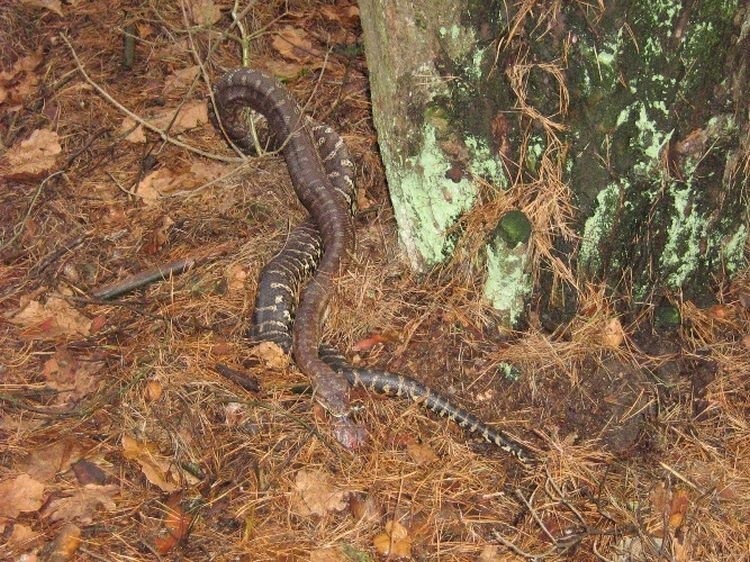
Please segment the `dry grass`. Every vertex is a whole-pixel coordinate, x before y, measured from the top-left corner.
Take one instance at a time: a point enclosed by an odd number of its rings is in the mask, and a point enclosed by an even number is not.
[[[39,503],[11,518],[0,515],[0,558],[53,553],[61,560],[375,560],[382,535],[394,520],[405,528],[405,538],[385,537],[394,551],[407,545],[417,560],[625,560],[619,553],[643,551],[643,560],[740,560],[750,555],[746,525],[750,515],[748,299],[750,274],[720,291],[713,309],[682,303],[683,332],[668,336],[643,333],[647,317],[620,326],[616,306],[600,286],[578,286],[579,315],[550,335],[533,316],[524,333],[493,335],[491,315],[479,304],[475,257],[485,235],[507,209],[522,209],[535,225],[533,260],[549,269],[559,285],[576,283],[574,275],[552,250],[553,236],[575,241],[569,191],[560,174],[566,148],[558,138],[566,108],[563,62],[533,68],[520,58],[507,74],[521,101],[528,71],[545,71],[560,88],[559,115],[545,117],[524,101],[516,109],[523,118],[541,123],[548,140],[536,177],[517,176],[510,190],[489,198],[462,219],[458,258],[426,279],[414,279],[402,262],[370,120],[363,60],[331,52],[321,78],[319,57],[298,64],[307,70],[287,83],[300,101],[318,88],[307,109],[337,124],[359,165],[357,181],[366,209],[358,214],[358,253],[350,270],[340,279],[337,301],[328,322],[328,336],[344,349],[375,332],[389,342],[353,359],[415,376],[444,390],[538,451],[542,463],[528,470],[414,405],[356,392],[371,439],[367,449],[352,455],[333,443],[323,414],[311,404],[304,378],[293,368],[269,369],[250,353],[244,337],[260,269],[303,215],[291,191],[283,162],[272,155],[240,165],[234,178],[203,188],[192,170],[216,163],[149,135],[148,145],[125,143],[120,132],[123,114],[82,79],[59,32],[65,32],[93,80],[140,117],[205,95],[205,86],[162,89],[173,72],[193,65],[198,52],[213,77],[236,65],[238,48],[230,41],[216,45],[229,20],[187,33],[179,3],[152,3],[129,13],[140,22],[137,68],[121,69],[122,3],[66,5],[66,16],[28,25],[28,8],[0,8],[3,69],[44,43],[44,60],[35,72],[44,85],[20,110],[2,117],[2,141],[10,147],[40,127],[58,131],[65,156],[80,153],[59,176],[46,183],[25,222],[38,182],[10,181],[0,193],[3,244],[20,224],[17,242],[3,246],[0,267],[0,405],[0,483],[30,472],[44,487]],[[319,8],[284,13],[284,1],[260,2],[246,17],[250,30],[265,30],[251,45],[260,66],[279,58],[271,40],[287,24],[304,31],[316,54],[325,54],[328,36],[346,42],[345,26],[326,19]],[[108,304],[85,298],[90,289],[152,265],[196,255],[215,256],[201,267]],[[128,192],[143,179],[142,162],[149,153],[191,192],[148,205]],[[31,301],[47,307],[57,296],[69,306],[53,317],[75,325],[81,314],[97,327],[85,335],[11,321]],[[196,148],[232,157],[207,123],[179,138]],[[215,372],[219,362],[259,380],[262,390],[253,396]],[[82,515],[59,501],[84,489],[107,496]],[[555,19],[561,3],[526,2],[519,18]],[[60,468],[43,477],[38,465],[45,462]],[[508,364],[522,374],[516,382],[506,377]],[[239,166],[222,163],[222,174]],[[318,485],[305,492],[306,478]]]

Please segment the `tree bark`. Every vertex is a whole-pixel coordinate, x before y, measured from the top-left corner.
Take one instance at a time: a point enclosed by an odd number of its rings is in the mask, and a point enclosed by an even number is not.
[[[552,274],[538,276],[552,309],[568,299],[555,299],[559,287],[590,280],[605,281],[614,293],[638,301],[679,292],[691,298],[710,294],[716,281],[745,267],[747,254],[750,153],[747,76],[750,47],[750,7],[740,0],[674,1],[608,1],[597,7],[585,2],[506,2],[495,0],[359,0],[370,76],[374,119],[402,244],[414,269],[424,271],[443,261],[454,249],[460,231],[489,218],[483,255],[486,297],[510,325],[518,322],[533,279],[528,265],[537,257]],[[503,201],[517,205],[514,212]]]

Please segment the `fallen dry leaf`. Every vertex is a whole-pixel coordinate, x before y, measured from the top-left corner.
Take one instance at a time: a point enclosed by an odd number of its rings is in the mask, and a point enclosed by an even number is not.
[[[38,510],[43,504],[42,498],[45,487],[43,483],[36,480],[24,472],[14,478],[0,482],[0,517],[15,518],[21,513],[32,512]]]
[[[0,166],[0,173],[5,177],[22,180],[38,179],[49,173],[55,166],[58,156],[62,150],[57,133],[44,129],[37,129],[25,140],[12,146],[3,156]]]
[[[89,326],[90,333],[95,334],[99,332],[107,323],[108,319],[106,315],[100,314],[91,319]]]
[[[219,7],[214,4],[213,0],[190,0],[189,5],[192,22],[202,26],[209,26],[218,22],[221,17],[221,12]]]
[[[154,26],[147,22],[142,20],[138,20],[136,24],[137,36],[141,38],[151,38],[155,35],[155,31]]]
[[[29,339],[50,339],[60,335],[89,336],[91,321],[60,297],[50,296],[44,304],[33,300],[10,317],[10,321],[25,328],[23,335]]]
[[[681,541],[685,540],[678,537],[673,537],[672,544],[673,562],[688,562],[691,558],[689,550],[686,544]]]
[[[75,520],[82,524],[87,525],[93,523],[93,517],[97,510],[101,508],[110,512],[116,510],[116,505],[112,498],[119,492],[119,486],[114,484],[104,485],[88,484],[77,490],[71,495],[55,499],[46,504],[41,517],[48,518],[51,522]]]
[[[613,318],[607,322],[601,334],[601,342],[605,345],[611,347],[618,347],[623,343],[625,335],[620,320],[617,318]]]
[[[323,515],[332,511],[342,511],[348,506],[345,498],[346,492],[339,490],[333,485],[331,475],[319,470],[300,470],[295,477],[295,482],[290,501],[290,508],[296,513],[303,516],[314,515]]]
[[[119,134],[125,135],[125,141],[135,144],[142,144],[146,142],[146,137],[144,127],[131,118],[129,117],[125,117],[122,122],[118,131]]]
[[[271,74],[280,79],[292,79],[298,77],[307,67],[299,63],[286,61],[279,58],[274,59],[266,62],[266,68]]]
[[[179,483],[181,474],[173,461],[158,452],[158,448],[152,443],[135,439],[128,435],[123,435],[122,440],[123,453],[126,459],[135,461],[139,464],[143,473],[147,480],[164,491],[170,493],[180,489]]]
[[[259,358],[264,364],[268,368],[276,370],[281,370],[285,368],[289,365],[290,359],[283,349],[273,342],[262,342],[250,349],[250,354]]]
[[[212,355],[217,356],[229,356],[234,352],[236,348],[231,343],[224,341],[218,341],[212,346],[211,351]]]
[[[186,103],[181,107],[177,116],[174,115],[175,109],[169,108],[152,117],[151,124],[162,130],[166,130],[167,126],[170,126],[169,133],[172,135],[180,133],[186,130],[195,128],[208,122],[208,113],[207,102],[205,101],[191,101]]]
[[[164,85],[164,94],[173,93],[177,91],[182,91],[190,86],[198,75],[200,68],[196,65],[185,68],[176,70],[166,78]]]
[[[45,378],[48,387],[60,391],[56,398],[55,403],[59,405],[78,402],[81,398],[93,394],[98,388],[102,378],[95,376],[104,366],[103,362],[91,361],[82,361],[75,357],[71,352],[64,348],[59,348],[52,357],[44,363],[42,373]]]
[[[165,505],[163,524],[163,528],[160,536],[155,539],[154,544],[155,548],[159,554],[165,555],[181,541],[186,538],[192,524],[193,518],[185,512],[182,506],[182,493],[175,493],[170,495]]]
[[[288,26],[284,26],[274,37],[272,41],[272,46],[284,57],[293,61],[304,62],[314,58],[317,59],[321,54],[319,50],[313,46],[308,34],[304,29]]]
[[[142,249],[145,254],[152,255],[160,251],[168,241],[170,232],[175,223],[173,219],[168,215],[162,215],[156,226],[151,230],[147,236],[147,240]]]
[[[43,534],[37,532],[27,525],[15,523],[12,528],[11,536],[8,539],[7,546],[13,549],[22,550],[26,550],[31,548],[43,538]]]
[[[358,522],[373,523],[379,520],[382,514],[382,510],[376,499],[371,494],[364,498],[359,494],[352,494],[350,497],[350,509],[353,516]]]
[[[409,538],[407,529],[398,522],[393,520],[386,523],[385,530],[374,537],[373,542],[376,551],[383,556],[391,556],[397,558],[411,558],[411,539]]]
[[[476,561],[479,562],[503,562],[504,559],[500,557],[497,545],[485,545]]]
[[[357,25],[359,21],[359,8],[355,5],[340,7],[342,6],[338,6],[325,5],[320,7],[320,11],[323,16],[330,20],[338,23],[344,27],[353,27]]]
[[[356,197],[356,207],[359,212],[369,209],[375,205],[374,201],[367,197],[364,190],[357,190]]]
[[[159,380],[151,379],[146,382],[144,390],[144,399],[148,402],[154,402],[160,399],[162,395],[163,391],[163,386]]]
[[[391,339],[381,334],[373,334],[369,336],[358,341],[352,345],[352,351],[355,352],[367,351],[379,344],[387,343]]]
[[[42,60],[42,51],[40,47],[36,52],[30,54],[17,60],[10,70],[6,71],[0,71],[0,104],[7,103],[12,111],[22,107],[24,101],[36,87],[39,81],[39,77],[34,72]]]
[[[146,175],[139,183],[135,194],[148,206],[156,206],[165,193],[184,187],[180,177],[176,176],[174,172],[168,168],[159,168]]]
[[[689,505],[689,497],[686,490],[678,490],[672,495],[672,499],[670,504],[669,525],[671,529],[675,530],[683,525],[685,516]]]
[[[309,562],[347,562],[351,560],[351,558],[347,556],[338,548],[323,548],[325,549],[312,550],[309,555]]]
[[[98,465],[91,461],[83,459],[76,462],[71,467],[75,475],[78,482],[83,485],[93,484],[102,485],[106,482],[107,478],[106,474]]]
[[[165,131],[169,125],[169,134],[174,135],[200,126],[208,122],[208,107],[206,101],[192,101],[184,104],[175,118],[175,108],[164,109],[147,120],[150,124]],[[129,117],[124,117],[118,132],[124,136],[127,132],[126,141],[136,144],[141,144],[146,142],[145,128]],[[185,75],[175,74],[172,83],[165,86],[165,89],[172,88],[178,88],[178,82],[182,83],[188,79],[188,75],[193,68],[182,71]]]
[[[40,482],[48,482],[58,473],[65,472],[87,452],[90,448],[89,444],[79,438],[63,437],[61,439],[38,449],[30,451],[20,462],[18,468]]]
[[[188,170],[182,169],[176,170],[166,166],[152,171],[143,178],[139,184],[135,194],[143,200],[147,205],[152,206],[158,204],[159,199],[175,191],[187,191],[201,188],[225,175],[226,169],[225,165],[212,163],[204,164],[193,162]]]
[[[64,562],[68,560],[72,560],[80,545],[81,541],[81,529],[73,524],[66,524],[60,531],[50,546],[49,557],[46,559],[50,562]]]
[[[432,449],[428,445],[418,443],[415,438],[409,437],[406,443],[406,448],[407,452],[413,461],[418,465],[424,465],[437,461],[438,457]]]
[[[17,60],[10,70],[0,72],[0,83],[6,83],[17,77],[20,74],[26,72],[30,72],[36,69],[42,61],[42,50],[40,46],[36,51]]]
[[[721,304],[717,304],[712,306],[707,309],[707,315],[712,318],[718,320],[727,320],[731,319],[736,315],[733,307],[726,305]]]
[[[40,7],[48,10],[49,11],[53,12],[62,17],[63,15],[62,8],[60,0],[21,0],[21,3],[29,6],[36,7]]]
[[[666,514],[670,499],[670,494],[663,482],[659,482],[655,488],[650,493],[650,498],[652,506],[655,512],[662,514]]]
[[[245,283],[248,273],[245,267],[242,264],[236,263],[228,267],[225,276],[227,283],[227,292],[229,295],[241,293],[245,291]]]
[[[190,169],[190,173],[194,179],[194,183],[204,184],[218,179],[227,173],[227,168],[224,164],[216,162],[209,162],[195,161],[191,163]]]

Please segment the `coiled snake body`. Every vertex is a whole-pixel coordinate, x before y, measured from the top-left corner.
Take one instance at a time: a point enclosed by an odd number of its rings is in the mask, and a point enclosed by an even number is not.
[[[253,147],[243,116],[244,108],[256,110],[266,118],[273,145],[280,148],[285,159],[296,194],[315,222],[324,248],[314,275],[302,291],[293,326],[293,356],[300,370],[312,379],[317,391],[316,397],[338,421],[336,430],[339,441],[355,445],[362,439],[360,430],[348,420],[349,406],[348,385],[344,376],[335,371],[318,357],[322,320],[329,301],[332,288],[332,278],[345,264],[354,243],[354,232],[351,214],[342,201],[329,187],[328,180],[299,107],[287,91],[274,79],[258,71],[250,69],[239,69],[225,74],[216,85],[214,95],[216,113],[231,141],[245,152]]]
[[[214,87],[215,111],[230,140],[245,152],[253,151],[253,142],[241,112],[246,106],[266,116],[274,145],[282,149],[296,193],[312,217],[292,231],[280,252],[263,268],[256,297],[251,336],[254,341],[272,341],[287,352],[291,350],[300,370],[313,379],[318,399],[340,423],[336,430],[338,440],[348,446],[356,446],[363,438],[358,427],[348,420],[348,384],[389,395],[410,398],[471,432],[476,433],[524,463],[533,459],[525,448],[420,382],[405,376],[377,370],[354,368],[335,348],[320,344],[321,325],[331,289],[331,278],[345,262],[355,242],[351,213],[354,199],[353,166],[346,148],[339,136],[328,127],[307,122],[294,101],[284,88],[273,79],[256,70],[238,69],[225,74]],[[313,277],[303,289],[294,317],[294,298],[300,283],[314,272]]]

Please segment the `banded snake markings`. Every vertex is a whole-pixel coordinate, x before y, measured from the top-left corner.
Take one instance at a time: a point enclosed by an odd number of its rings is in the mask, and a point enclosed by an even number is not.
[[[230,140],[245,153],[253,152],[254,143],[241,111],[248,106],[266,117],[273,146],[281,148],[297,195],[312,217],[291,231],[282,249],[261,271],[250,336],[254,342],[269,341],[275,343],[285,352],[291,351],[299,369],[313,380],[318,399],[339,422],[335,430],[337,439],[346,446],[355,447],[364,439],[363,430],[348,419],[349,402],[346,384],[397,397],[407,397],[495,445],[525,463],[533,460],[533,455],[524,447],[451,402],[448,398],[412,378],[380,370],[355,368],[333,347],[320,344],[321,323],[332,291],[331,279],[344,265],[354,245],[352,214],[354,205],[354,168],[343,140],[329,127],[305,119],[293,98],[276,80],[256,70],[242,68],[228,72],[217,82],[214,90],[215,110]],[[295,315],[294,307],[297,288],[312,274],[312,278],[302,290]]]

